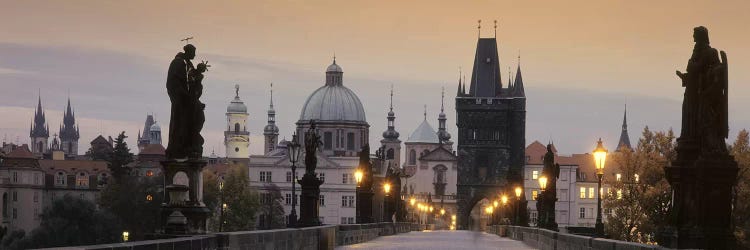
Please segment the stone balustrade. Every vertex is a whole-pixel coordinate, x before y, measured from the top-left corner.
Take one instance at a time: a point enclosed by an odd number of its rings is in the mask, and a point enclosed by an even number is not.
[[[487,233],[495,234],[504,237],[508,237],[512,239],[522,241],[526,244],[537,249],[548,250],[587,250],[591,249],[604,250],[636,250],[659,249],[669,249],[655,245],[651,245],[600,238],[570,234],[543,229],[527,227],[523,227],[503,225],[496,225],[487,227]]]
[[[348,225],[327,225],[314,227],[251,231],[229,232],[216,233],[205,235],[133,242],[59,248],[53,249],[82,250],[107,250],[112,249],[123,250],[146,249],[190,249],[197,250],[252,249],[264,250],[281,249],[332,249],[336,246],[355,244],[369,241],[381,236],[393,235],[415,231],[421,231],[424,225],[410,223],[399,222],[391,223],[352,224]]]

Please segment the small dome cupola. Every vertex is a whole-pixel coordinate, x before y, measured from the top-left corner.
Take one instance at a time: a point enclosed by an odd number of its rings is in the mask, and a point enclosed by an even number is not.
[[[342,81],[343,73],[342,68],[338,65],[337,65],[335,56],[334,55],[333,62],[330,66],[329,65],[326,71],[326,85],[334,86],[338,86],[343,84],[343,79]]]
[[[236,94],[235,98],[231,101],[227,108],[227,113],[240,113],[244,114],[247,113],[247,107],[244,103],[239,97],[239,85],[235,85]]]

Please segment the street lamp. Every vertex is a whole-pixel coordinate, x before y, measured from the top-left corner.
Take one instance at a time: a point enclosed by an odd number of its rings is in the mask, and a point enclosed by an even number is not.
[[[521,200],[521,196],[523,191],[521,187],[519,186],[514,189],[517,200],[516,210],[515,223],[516,221],[515,225],[520,225],[520,215],[519,217],[520,212]]]
[[[363,178],[363,172],[359,169],[355,171],[355,174],[354,174],[357,185],[357,187],[361,187],[361,185]]]
[[[301,154],[301,147],[298,141],[296,131],[293,135],[292,141],[287,145],[287,153],[289,160],[291,164],[292,176],[292,208],[289,216],[288,227],[296,227],[297,218],[296,209],[296,185],[297,180],[296,173],[296,162],[298,162]]]
[[[548,218],[549,212],[545,205],[547,201],[546,196],[546,192],[547,182],[548,180],[546,176],[542,175],[538,179],[541,192],[538,197],[537,201],[542,206],[536,206],[545,211],[539,211],[541,217],[538,223],[537,224],[538,227],[545,228]],[[541,216],[543,213],[544,217]]]
[[[383,186],[384,193],[385,195],[383,201],[384,206],[383,221],[386,222],[392,222],[390,211],[389,202],[390,197],[391,185],[390,183],[384,183]]]
[[[603,146],[601,138],[598,139],[597,145],[593,153],[597,172],[596,173],[598,180],[598,190],[601,190],[602,180],[606,159],[607,154],[607,150]],[[597,197],[597,215],[595,227],[597,237],[603,237],[604,233],[604,226],[602,221],[601,204],[601,192],[598,192]]]
[[[123,242],[127,242],[129,239],[129,232],[127,231],[123,231],[122,234],[122,238]]]
[[[224,200],[223,196],[223,192],[224,182],[222,181],[219,182],[220,196],[220,201],[219,201],[222,205],[222,207],[220,209],[220,217],[219,232],[222,232],[223,230],[224,215],[225,205],[227,204],[223,204]]]

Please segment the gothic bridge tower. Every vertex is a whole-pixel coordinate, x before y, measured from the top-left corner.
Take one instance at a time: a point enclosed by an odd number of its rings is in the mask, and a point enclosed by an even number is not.
[[[512,189],[517,186],[523,187],[523,175],[525,140],[526,99],[519,65],[513,85],[503,88],[501,81],[497,42],[495,38],[480,38],[478,40],[471,78],[470,82],[459,83],[456,99],[456,104],[458,135],[457,145],[458,155],[458,174],[457,189],[458,225],[459,229],[468,229],[471,210],[481,199],[496,200],[501,192],[515,198]],[[521,196],[521,203],[525,208],[525,197]]]

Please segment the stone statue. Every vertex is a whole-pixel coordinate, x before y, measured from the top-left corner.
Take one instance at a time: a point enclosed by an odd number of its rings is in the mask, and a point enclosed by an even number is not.
[[[191,60],[195,58],[196,47],[191,44],[188,44],[183,47],[183,52],[178,53],[169,65],[166,87],[171,103],[171,112],[169,130],[169,142],[166,152],[167,158],[172,159],[201,158],[202,152],[203,139],[200,134],[205,120],[204,111],[205,105],[198,100],[202,94],[202,87],[203,74],[210,66],[205,62],[200,63],[196,69]]]
[[[726,54],[722,51],[720,62],[718,51],[710,46],[708,31],[704,26],[694,28],[693,36],[695,45],[685,73],[679,71],[675,73],[681,78],[682,84],[685,89],[683,105],[683,115],[681,135],[680,139],[687,139],[697,142],[701,153],[726,153],[726,147],[724,139],[728,137],[728,100],[727,95],[728,87]]]
[[[321,137],[317,133],[316,125],[314,120],[310,120],[310,127],[305,134],[305,162],[306,174],[314,174],[316,167],[317,163],[316,154],[321,143]]]
[[[552,144],[547,144],[547,151],[543,158],[543,162],[544,166],[541,174],[547,178],[547,182],[546,189],[541,194],[538,199],[537,205],[537,209],[539,212],[539,224],[541,227],[553,230],[557,230],[557,225],[555,221],[555,204],[557,200],[556,185],[557,179],[559,178],[560,168],[559,164],[554,163],[554,154],[552,150]]]

